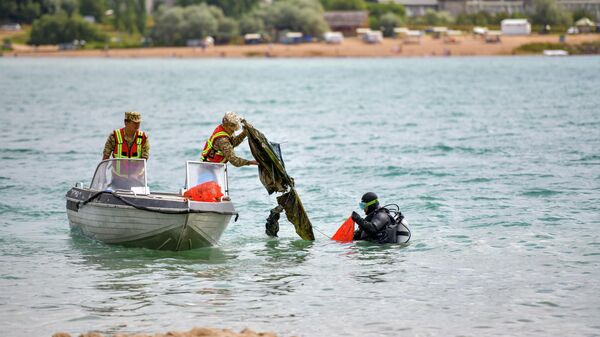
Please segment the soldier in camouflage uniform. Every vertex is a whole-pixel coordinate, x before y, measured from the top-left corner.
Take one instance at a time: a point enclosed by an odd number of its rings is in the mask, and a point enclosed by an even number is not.
[[[214,131],[205,144],[201,156],[202,161],[221,163],[225,163],[229,162],[236,167],[252,165],[258,165],[258,162],[254,160],[246,160],[235,155],[234,148],[243,142],[247,135],[245,128],[239,135],[234,135],[235,131],[240,129],[240,118],[233,112],[227,112],[223,117],[222,122]]]
[[[114,130],[107,138],[103,152],[103,160],[109,159],[111,155],[115,158],[125,158],[123,157],[149,159],[150,145],[147,134],[139,129],[142,120],[140,112],[130,111],[125,113],[124,123],[126,127]],[[117,151],[120,144],[121,146],[121,152]]]

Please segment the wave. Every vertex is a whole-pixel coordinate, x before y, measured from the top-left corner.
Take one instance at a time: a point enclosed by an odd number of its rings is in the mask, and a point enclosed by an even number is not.
[[[547,197],[557,195],[563,192],[553,190],[545,189],[531,189],[521,193],[522,196],[533,197]]]

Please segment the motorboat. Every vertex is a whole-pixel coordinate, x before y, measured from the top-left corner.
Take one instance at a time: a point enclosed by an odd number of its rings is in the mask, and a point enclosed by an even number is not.
[[[81,232],[84,236],[109,244],[116,244],[131,247],[140,247],[152,249],[180,251],[216,245],[233,216],[237,221],[237,214],[229,196],[226,164],[186,161],[185,187],[176,193],[158,192],[151,192],[148,186],[146,159],[107,159],[99,163],[89,187],[84,187],[82,183],[78,183],[66,193],[66,207],[70,227],[73,232]],[[186,190],[208,181],[215,181],[221,189],[223,195],[218,202],[193,201],[183,196]]]

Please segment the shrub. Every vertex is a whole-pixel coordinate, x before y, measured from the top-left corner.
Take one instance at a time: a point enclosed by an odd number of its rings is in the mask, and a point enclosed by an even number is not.
[[[265,27],[262,19],[254,13],[250,13],[241,18],[239,23],[239,27],[241,34],[256,33],[264,33]]]
[[[238,34],[238,26],[236,21],[225,16],[220,8],[204,4],[185,7],[171,7],[169,8],[161,7],[155,17],[155,25],[151,33],[151,36],[154,42],[159,45],[185,45],[188,39],[201,39],[211,36],[215,37],[217,42],[225,43],[229,41]]]
[[[364,0],[321,0],[322,6],[328,10],[363,10],[367,9],[367,5]]]
[[[523,54],[536,53],[538,54],[543,52],[545,50],[554,50],[559,49],[568,51],[571,55],[584,54],[600,54],[600,41],[593,41],[591,42],[584,42],[580,44],[576,44],[574,45],[570,44],[552,43],[530,43],[522,45],[515,49],[515,53]]]
[[[33,22],[29,40],[28,43],[32,45],[70,43],[75,40],[96,41],[106,41],[106,35],[102,32],[94,25],[84,20],[78,16],[69,17],[64,12],[54,15],[45,15]]]
[[[268,30],[283,31],[298,31],[311,36],[319,36],[326,32],[329,28],[323,17],[323,8],[319,2],[315,0],[285,0],[276,2],[269,6],[261,7],[257,13],[263,20],[265,26]]]
[[[568,12],[557,3],[556,0],[534,0],[534,11],[531,17],[533,23],[541,25],[552,25],[569,26],[572,22],[572,15]]]
[[[384,36],[388,37],[393,36],[394,32],[394,28],[397,27],[401,26],[403,22],[401,18],[395,14],[391,13],[387,13],[383,15],[382,15],[380,19],[380,24],[383,30],[383,32]]]

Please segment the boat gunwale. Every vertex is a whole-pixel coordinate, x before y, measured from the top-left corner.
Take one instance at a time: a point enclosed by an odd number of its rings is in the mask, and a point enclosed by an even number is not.
[[[189,207],[189,200],[181,196],[174,194],[169,195],[177,198],[161,198],[160,196],[156,197],[159,193],[145,195],[118,191],[109,192],[105,190],[106,194],[112,195],[114,193],[120,197],[131,199],[158,201],[164,200],[164,201],[178,204],[183,207],[168,207],[142,206],[147,209],[140,209],[140,208],[125,204],[119,204],[107,202],[99,202],[95,200],[85,204],[87,205],[92,205],[97,207],[116,208],[135,209],[148,212],[181,212],[178,214],[189,214],[208,213],[233,216],[238,214],[233,207],[233,203],[230,201],[221,201],[219,204],[230,206],[234,211],[230,212],[226,211],[195,209]],[[85,200],[69,196],[69,192],[72,190],[79,190],[86,193],[92,193],[105,192],[81,187],[72,187],[65,197],[66,200],[76,203],[80,203]],[[194,203],[200,205],[204,204],[208,205],[216,204],[209,202],[198,202],[194,201]],[[118,203],[122,203],[120,199]]]

